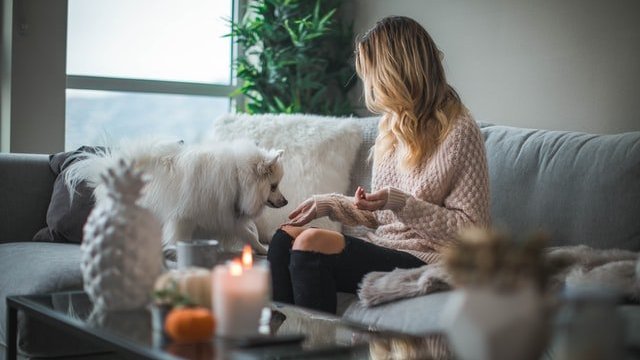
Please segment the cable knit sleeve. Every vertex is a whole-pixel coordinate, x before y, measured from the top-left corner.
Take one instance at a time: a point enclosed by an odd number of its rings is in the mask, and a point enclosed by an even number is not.
[[[350,226],[362,225],[373,229],[378,226],[377,220],[371,211],[361,210],[357,209],[354,205],[354,201],[352,197],[348,197],[340,194],[324,194],[322,195],[314,195],[313,198],[316,204],[317,212],[317,217],[328,216],[331,220],[340,222],[343,224]]]
[[[455,238],[460,229],[471,225],[484,226],[489,224],[489,194],[488,171],[483,138],[475,122],[470,121],[460,127],[455,135],[452,151],[454,152],[449,158],[450,163],[445,165],[452,168],[451,191],[444,200],[443,207],[420,199],[412,195],[395,188],[389,186],[389,197],[385,208],[393,211],[400,221],[420,233],[426,238],[438,242],[442,242],[442,245],[450,244],[451,240]]]

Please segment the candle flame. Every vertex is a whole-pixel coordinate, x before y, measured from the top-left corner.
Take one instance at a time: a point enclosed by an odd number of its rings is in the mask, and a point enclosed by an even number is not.
[[[234,259],[229,265],[229,272],[231,276],[238,276],[242,275],[243,269],[242,270],[242,265],[238,259]]]
[[[252,252],[251,248],[248,244],[243,247],[242,258],[242,264],[244,268],[251,268],[253,263]]]

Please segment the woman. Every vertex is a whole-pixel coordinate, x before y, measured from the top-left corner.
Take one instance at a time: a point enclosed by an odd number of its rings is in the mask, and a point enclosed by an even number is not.
[[[446,82],[440,52],[425,29],[415,21],[406,17],[387,17],[378,22],[356,45],[356,70],[364,85],[365,103],[370,110],[381,115],[378,137],[372,150],[373,164],[373,192],[368,193],[360,186],[352,198],[337,194],[315,195],[303,202],[289,216],[289,220],[274,235],[268,253],[273,279],[273,300],[336,313],[336,291],[355,293],[364,275],[373,271],[390,271],[396,268],[411,268],[438,261],[442,250],[452,245],[459,230],[467,226],[484,226],[489,224],[488,175],[483,140],[478,127],[467,111],[454,89]],[[312,220],[324,216],[347,225],[364,225],[375,230],[362,240],[329,230],[302,227]]]

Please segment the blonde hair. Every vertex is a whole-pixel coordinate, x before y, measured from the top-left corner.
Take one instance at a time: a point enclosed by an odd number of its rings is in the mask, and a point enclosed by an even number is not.
[[[382,19],[357,42],[355,63],[357,72],[364,84],[365,104],[370,111],[383,115],[379,125],[379,131],[373,151],[374,162],[378,161],[386,154],[396,148],[400,151],[399,166],[404,169],[415,167],[431,156],[437,147],[446,137],[455,119],[467,111],[456,92],[447,82],[441,60],[442,54],[426,30],[414,20],[407,17],[392,16]]]

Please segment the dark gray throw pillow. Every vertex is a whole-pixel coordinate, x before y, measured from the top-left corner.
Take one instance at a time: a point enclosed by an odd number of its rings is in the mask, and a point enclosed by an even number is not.
[[[82,241],[82,229],[94,205],[94,201],[92,195],[92,188],[88,188],[83,181],[78,186],[72,202],[70,200],[69,191],[65,185],[64,178],[67,168],[76,161],[83,158],[81,155],[88,152],[93,153],[104,150],[104,148],[83,146],[72,152],[63,152],[51,155],[49,158],[49,164],[52,171],[56,176],[50,203],[47,211],[46,220],[47,226],[39,231],[33,238],[34,241],[43,241],[65,243],[75,243],[80,244]]]

